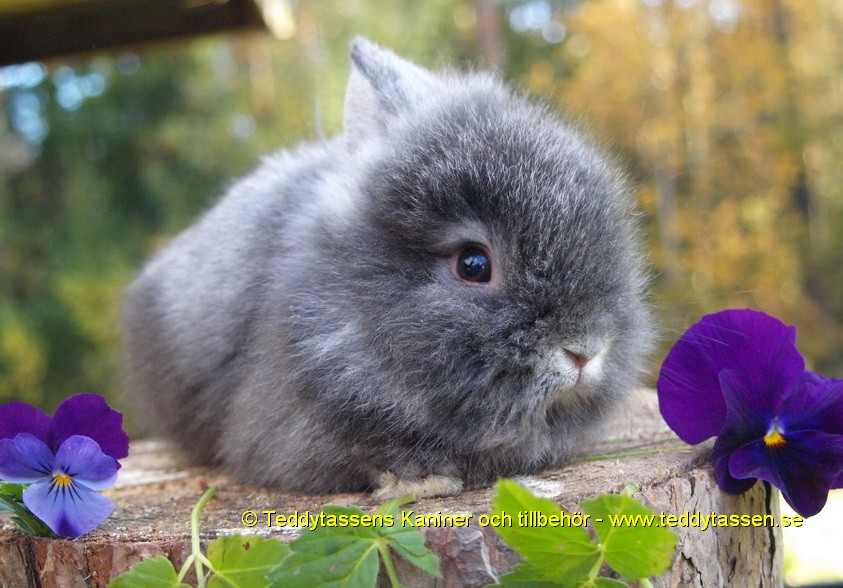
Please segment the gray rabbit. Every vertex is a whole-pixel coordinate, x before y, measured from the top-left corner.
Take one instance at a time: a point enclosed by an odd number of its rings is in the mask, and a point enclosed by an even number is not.
[[[503,476],[537,471],[569,460],[596,424],[638,381],[651,337],[651,318],[643,297],[646,270],[633,204],[616,170],[579,134],[548,111],[509,91],[491,74],[431,73],[360,37],[351,43],[352,68],[344,108],[344,129],[340,137],[276,153],[152,259],[126,293],[124,313],[127,386],[134,405],[157,430],[178,441],[197,460],[220,463],[242,479],[294,492],[360,491],[377,487],[380,496],[452,494]]]

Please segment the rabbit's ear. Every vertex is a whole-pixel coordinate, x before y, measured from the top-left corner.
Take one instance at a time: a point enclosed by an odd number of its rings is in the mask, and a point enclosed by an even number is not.
[[[438,82],[434,74],[361,37],[357,37],[350,44],[352,67],[345,98],[343,132],[346,145],[350,147],[358,145],[370,137],[380,134],[386,129],[392,119],[409,111],[428,94]]]

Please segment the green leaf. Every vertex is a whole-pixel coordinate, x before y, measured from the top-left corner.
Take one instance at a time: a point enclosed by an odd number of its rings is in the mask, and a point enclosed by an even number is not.
[[[210,588],[263,588],[269,584],[268,574],[271,569],[281,563],[290,552],[289,546],[274,538],[240,535],[227,535],[216,539],[208,545],[207,556],[211,563],[214,574],[209,583]]]
[[[582,584],[577,585],[577,588],[629,588],[629,584],[613,578],[606,578],[600,577]]]
[[[510,572],[504,575],[499,578],[499,584],[490,585],[489,588],[500,585],[509,588],[555,588],[561,586],[558,582],[542,579],[543,575],[542,571],[537,569],[529,564],[520,564]]]
[[[22,503],[23,492],[29,484],[14,484],[6,482],[0,482],[0,495],[5,495],[13,498]]]
[[[435,577],[441,577],[439,558],[424,545],[425,541],[424,535],[416,528],[410,516],[406,520],[407,525],[403,524],[399,506],[400,501],[388,501],[377,511],[387,516],[391,516],[396,523],[392,526],[381,527],[381,535],[388,541],[388,545],[404,559],[416,567]]]
[[[319,526],[312,530],[304,530],[300,536],[290,544],[291,553],[281,564],[270,572],[273,587],[326,586],[370,587],[374,585],[378,570],[377,542],[381,536],[375,527],[329,526]],[[326,515],[361,515],[362,511],[354,507],[327,505],[322,512]]]
[[[0,514],[10,512],[15,514],[10,518],[23,532],[27,534],[45,537],[55,537],[55,535],[49,527],[29,510],[23,502],[22,498],[23,490],[29,485],[18,484],[0,483]]]
[[[26,534],[38,536],[39,533],[36,527],[33,523],[32,519],[28,518],[22,518],[16,515],[11,517],[11,521],[18,526],[21,531]]]
[[[387,517],[392,517],[392,525],[386,524],[382,526],[342,524],[342,517],[348,517],[345,521],[366,516],[360,508],[327,505],[319,516],[326,523],[311,530],[305,530],[290,546],[292,552],[282,563],[270,572],[271,587],[290,588],[316,586],[329,587],[370,588],[375,585],[379,567],[379,552],[391,548],[414,565],[427,572],[439,576],[438,558],[424,547],[424,538],[413,525],[403,526],[397,502],[391,501],[380,508],[377,514],[384,515],[385,523],[389,522]]]
[[[109,583],[108,588],[191,588],[186,584],[179,582],[177,573],[170,561],[165,556],[158,556],[153,558],[147,558],[134,565],[130,570],[121,574]]]
[[[539,579],[542,574],[541,570],[536,569],[528,564],[517,565],[510,573],[500,577],[499,584],[491,585],[487,588],[500,585],[506,588],[629,588],[627,584],[621,581],[605,577],[585,578],[576,583],[563,583]]]
[[[22,497],[23,491],[26,487],[26,485],[20,484],[13,484],[0,481],[0,513],[11,512],[18,510],[14,507],[17,505],[23,506]]]
[[[632,580],[663,574],[672,564],[674,550],[678,537],[673,531],[657,525],[659,518],[654,512],[630,496],[604,494],[595,499],[583,502],[580,507],[591,516],[590,521],[597,533],[603,546],[605,559],[622,577]]]
[[[592,583],[585,585],[588,586],[593,586],[596,588],[629,588],[627,583],[615,579],[603,577],[596,577]]]
[[[550,500],[538,497],[511,480],[501,480],[497,482],[492,512],[496,515],[509,514],[513,525],[497,526],[496,530],[506,542],[522,556],[530,569],[539,574],[535,579],[549,580],[568,585],[574,585],[588,577],[589,573],[601,556],[599,548],[591,539],[584,527],[569,524],[550,525],[551,517],[555,517],[560,523],[564,521],[562,509]],[[546,526],[538,526],[541,515],[547,518]],[[536,513],[533,521],[527,519],[528,513]],[[526,515],[519,521],[519,514]]]
[[[11,512],[15,512],[11,505],[12,502],[14,502],[14,498],[9,495],[0,494],[0,514]]]

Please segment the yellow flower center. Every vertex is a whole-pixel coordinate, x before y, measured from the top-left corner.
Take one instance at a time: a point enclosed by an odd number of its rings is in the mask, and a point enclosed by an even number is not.
[[[54,483],[59,486],[63,487],[70,486],[72,481],[70,477],[62,473],[54,473],[53,476]]]
[[[785,437],[781,433],[778,426],[778,422],[774,421],[773,425],[768,433],[763,438],[764,442],[767,447],[774,448],[783,446],[786,442]]]

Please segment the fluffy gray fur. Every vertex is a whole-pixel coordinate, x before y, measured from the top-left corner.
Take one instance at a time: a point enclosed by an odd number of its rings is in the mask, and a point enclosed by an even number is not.
[[[277,153],[233,187],[219,203],[157,254],[127,290],[124,314],[127,387],[139,413],[159,431],[176,440],[198,460],[220,463],[244,479],[289,491],[324,492],[370,489],[384,471],[407,481],[435,475],[459,477],[469,485],[483,484],[499,476],[530,473],[568,460],[602,416],[637,383],[651,335],[649,312],[643,301],[644,259],[632,202],[616,170],[580,134],[544,108],[510,92],[491,74],[431,73],[361,38],[351,44],[353,66],[346,97],[344,134],[332,140]],[[452,271],[456,252],[466,243],[481,244],[492,253],[494,281],[484,285],[465,284]],[[569,351],[590,360],[579,370]]]

